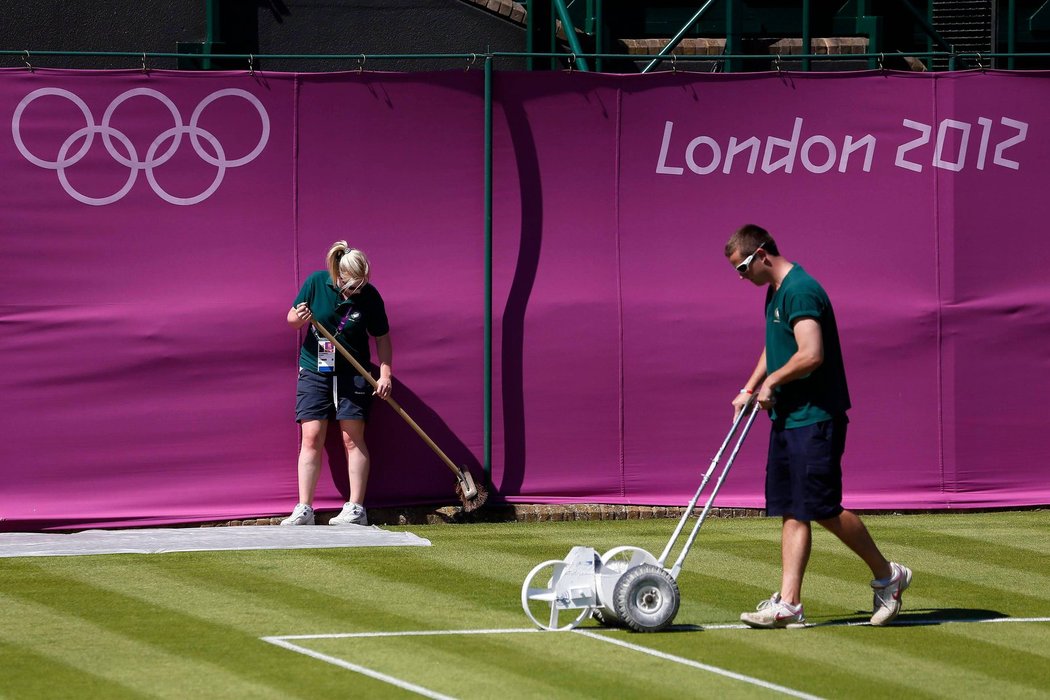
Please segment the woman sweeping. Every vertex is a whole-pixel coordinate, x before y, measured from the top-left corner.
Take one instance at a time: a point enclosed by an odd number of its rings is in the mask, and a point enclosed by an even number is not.
[[[387,399],[391,395],[392,349],[384,303],[378,291],[370,282],[370,265],[363,252],[349,247],[345,241],[336,241],[327,253],[327,271],[316,271],[306,279],[287,316],[288,324],[297,330],[316,319],[365,367],[371,367],[369,336],[374,337],[379,365],[379,377],[376,389],[311,325],[301,345],[296,400],[296,418],[302,429],[302,441],[298,461],[298,502],[290,516],[282,521],[281,525],[310,525],[315,523],[313,501],[321,467],[323,449],[330,420],[334,417],[339,423],[348,463],[350,494],[340,513],[328,522],[332,525],[368,525],[364,504],[370,465],[369,453],[365,441],[365,427],[374,396]]]

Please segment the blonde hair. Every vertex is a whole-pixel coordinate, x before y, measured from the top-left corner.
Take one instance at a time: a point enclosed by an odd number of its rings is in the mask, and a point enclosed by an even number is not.
[[[327,254],[326,259],[328,269],[333,284],[343,292],[357,285],[362,286],[370,281],[370,265],[368,259],[362,251],[349,247],[346,241],[337,241],[332,245]]]

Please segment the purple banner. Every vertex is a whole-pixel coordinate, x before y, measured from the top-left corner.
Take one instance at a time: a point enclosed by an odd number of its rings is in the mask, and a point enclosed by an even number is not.
[[[871,74],[656,75],[496,74],[494,83],[493,374],[493,491],[509,501],[685,504],[730,424],[729,402],[761,352],[763,292],[738,279],[720,252],[729,234],[747,221],[762,225],[827,288],[836,307],[854,406],[845,462],[846,506],[857,508],[955,508],[1050,504],[1050,476],[1038,447],[1045,420],[1029,402],[1047,392],[1049,355],[1043,348],[1050,307],[1041,224],[1049,218],[1050,144],[1037,117],[1050,106],[1050,76],[1039,73]],[[296,500],[294,394],[298,337],[283,320],[303,278],[320,268],[329,243],[344,238],[368,253],[393,326],[395,397],[453,460],[480,472],[484,451],[484,87],[481,73],[323,75],[0,69],[0,167],[6,176],[0,190],[0,419],[0,529],[74,528],[249,518],[287,513]],[[368,433],[373,465],[368,506],[451,502],[449,471],[392,411],[377,405]],[[767,423],[762,419],[741,454],[719,505],[760,507]],[[345,466],[335,441],[315,506],[336,508],[345,493]]]

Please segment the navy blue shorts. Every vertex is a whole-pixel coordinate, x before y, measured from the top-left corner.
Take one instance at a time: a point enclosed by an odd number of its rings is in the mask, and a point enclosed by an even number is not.
[[[817,521],[834,517],[843,511],[841,459],[844,452],[848,420],[842,417],[796,428],[773,427],[770,436],[765,487],[767,516],[789,516],[802,521]]]
[[[364,377],[357,374],[337,377],[333,374],[323,374],[300,367],[296,393],[296,422],[312,420],[367,420],[373,398],[373,388]],[[338,406],[334,395],[334,391],[338,391]]]

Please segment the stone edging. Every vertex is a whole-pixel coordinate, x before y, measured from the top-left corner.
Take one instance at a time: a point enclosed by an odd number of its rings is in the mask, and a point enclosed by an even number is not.
[[[626,520],[680,518],[686,509],[681,506],[648,506],[597,504],[491,504],[473,513],[464,513],[459,506],[438,507],[372,508],[368,510],[369,522],[374,525],[457,524],[461,523],[594,521],[605,520]],[[278,525],[284,516],[206,523],[201,527],[256,525]],[[712,508],[710,515],[714,517],[752,517],[764,515],[764,511],[757,509],[735,508]],[[317,524],[326,524],[338,511],[317,512]]]
[[[686,510],[684,506],[650,506],[599,504],[490,504],[475,513],[464,513],[459,506],[434,507],[372,508],[368,510],[370,525],[429,525],[508,522],[547,522],[664,519],[679,519]],[[955,514],[1045,510],[1047,505],[1022,507],[992,508],[861,510],[855,511],[862,515]],[[765,517],[765,510],[755,508],[726,508],[712,507],[710,517],[722,518]],[[278,525],[284,516],[226,521],[197,524],[201,527],[267,525]],[[332,510],[317,513],[317,524],[324,524],[339,511]],[[700,507],[694,512],[699,515]]]

